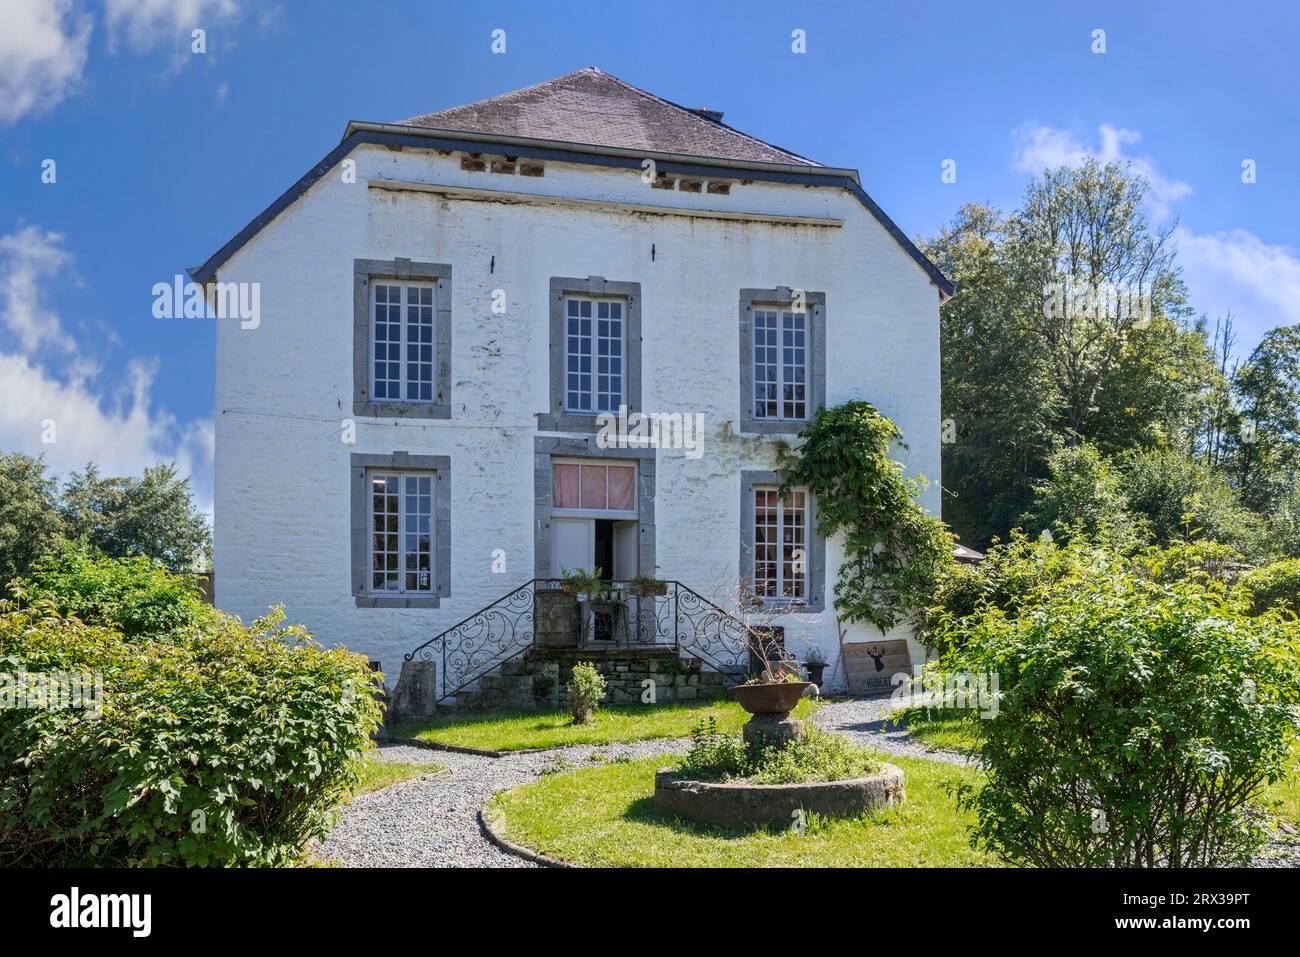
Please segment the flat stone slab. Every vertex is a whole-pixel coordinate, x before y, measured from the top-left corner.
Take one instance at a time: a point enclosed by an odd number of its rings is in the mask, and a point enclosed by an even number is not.
[[[880,772],[868,777],[831,782],[765,785],[740,782],[716,783],[681,778],[672,768],[656,771],[654,797],[656,807],[662,811],[696,822],[732,828],[742,828],[757,825],[790,826],[799,810],[829,817],[850,817],[903,802],[905,798],[903,769],[886,763]]]

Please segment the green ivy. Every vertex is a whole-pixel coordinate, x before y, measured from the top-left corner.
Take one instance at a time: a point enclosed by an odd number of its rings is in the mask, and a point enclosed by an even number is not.
[[[856,401],[820,411],[801,435],[802,443],[797,449],[777,452],[786,477],[781,493],[797,486],[806,487],[816,500],[819,532],[826,537],[843,533],[845,556],[835,587],[835,606],[844,621],[867,621],[885,632],[929,603],[939,578],[952,562],[952,537],[940,520],[929,515],[916,500],[926,481],[903,476],[903,466],[888,455],[891,441],[901,444],[902,432],[868,402]]]

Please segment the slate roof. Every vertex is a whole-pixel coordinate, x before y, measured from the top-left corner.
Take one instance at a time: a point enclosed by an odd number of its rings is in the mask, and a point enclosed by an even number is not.
[[[398,121],[405,126],[524,137],[598,146],[735,160],[819,167],[820,164],[722,124],[720,112],[687,108],[648,93],[592,66],[538,84],[472,103]]]

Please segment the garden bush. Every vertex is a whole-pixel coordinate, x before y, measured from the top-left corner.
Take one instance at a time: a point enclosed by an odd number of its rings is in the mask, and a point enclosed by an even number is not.
[[[115,630],[56,615],[45,604],[21,609],[5,601],[0,608],[0,689],[12,694],[17,680],[32,685],[39,674],[93,675],[103,684],[98,708],[6,707],[0,711],[0,864],[34,866],[289,865],[298,860],[308,839],[327,834],[335,805],[358,783],[362,757],[381,718],[364,657],[318,646],[299,626],[285,626],[279,609],[247,628],[229,616],[213,616],[203,628],[129,638]]]
[[[784,784],[839,781],[869,776],[880,771],[882,763],[874,753],[855,746],[847,736],[825,732],[813,726],[807,727],[801,736],[782,747],[772,746],[762,748],[746,744],[741,736],[718,734],[715,719],[710,718],[692,729],[692,745],[680,769],[682,774],[695,779],[728,781],[737,780],[758,784]]]
[[[157,562],[143,557],[115,559],[66,546],[60,551],[38,562],[25,596],[33,602],[49,601],[60,615],[74,614],[85,623],[117,629],[127,638],[160,637],[197,629],[215,620],[217,614],[204,600],[193,577],[169,572]]]
[[[575,724],[584,724],[595,714],[606,691],[606,680],[591,663],[583,662],[573,666],[570,688],[571,708]]]
[[[1253,570],[1243,577],[1241,583],[1251,594],[1252,610],[1255,614],[1262,614],[1270,608],[1279,608],[1300,616],[1300,559],[1289,559],[1263,566]]]
[[[981,756],[988,774],[982,787],[965,787],[960,801],[979,815],[972,841],[1010,861],[1033,866],[1204,866],[1246,863],[1263,838],[1262,818],[1251,811],[1265,786],[1283,777],[1296,731],[1296,702],[1300,700],[1300,623],[1274,612],[1253,618],[1243,595],[1204,575],[1162,577],[1143,573],[1132,557],[1076,543],[1069,561],[1089,573],[1075,574],[1011,616],[991,605],[968,617],[947,622],[947,670],[1000,676],[998,716],[984,722]]]

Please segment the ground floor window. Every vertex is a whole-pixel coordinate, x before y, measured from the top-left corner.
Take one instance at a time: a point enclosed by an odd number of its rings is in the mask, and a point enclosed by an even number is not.
[[[753,491],[754,500],[753,521],[753,589],[758,598],[806,599],[808,595],[807,580],[807,491],[802,489],[790,490],[784,498],[779,497],[779,486],[754,486]]]
[[[431,594],[434,589],[434,477],[429,474],[371,471],[368,476],[370,494],[371,528],[370,592],[380,594]]]

